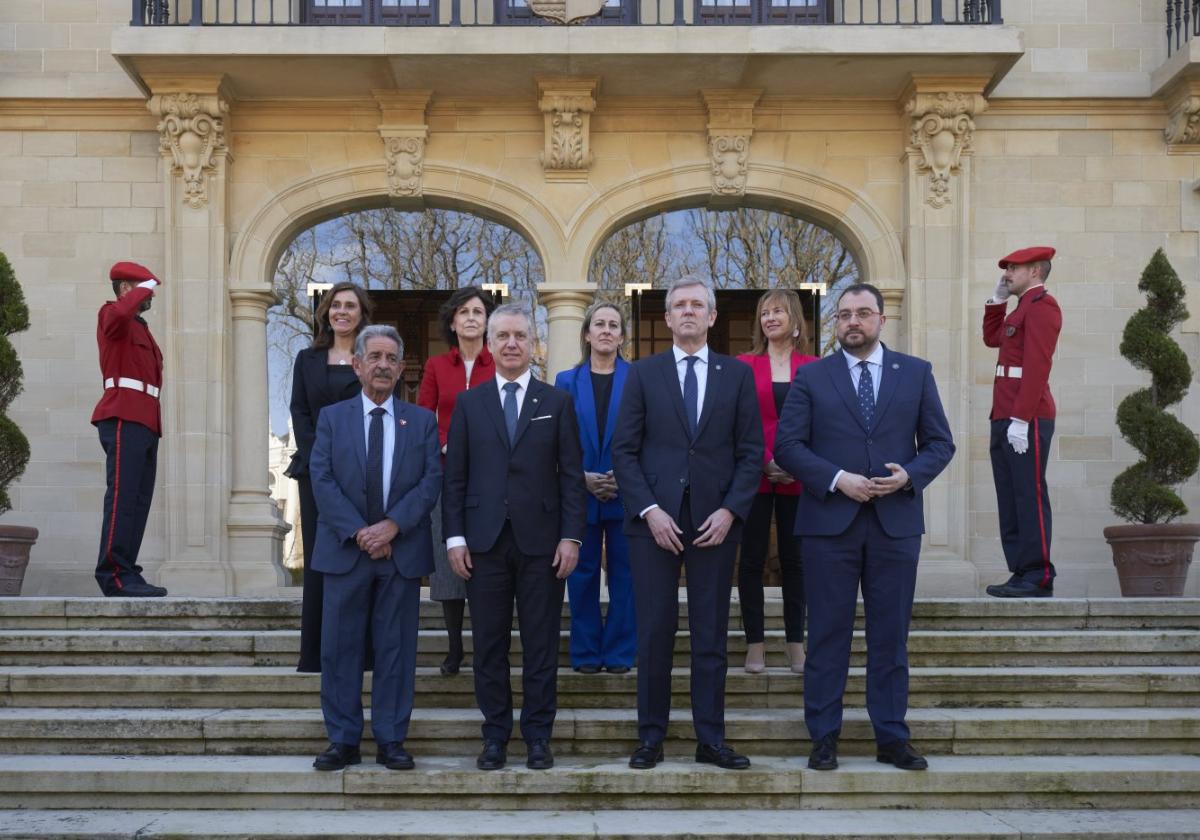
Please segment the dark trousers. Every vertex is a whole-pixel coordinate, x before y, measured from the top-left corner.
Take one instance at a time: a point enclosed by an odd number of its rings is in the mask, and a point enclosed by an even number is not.
[[[867,653],[867,707],[878,744],[909,740],[909,729],[906,722],[909,678],[907,647],[921,537],[893,538],[884,532],[872,504],[864,504],[844,534],[828,537],[802,537],[809,616],[809,644],[804,676],[805,719],[811,738],[817,740],[841,730],[843,700],[849,665],[858,591],[861,584],[864,605]]]
[[[628,540],[623,531],[623,523],[619,520],[588,524],[580,551],[579,564],[566,581],[570,603],[570,657],[572,666],[633,666],[636,653],[636,626]],[[606,555],[609,602],[606,617],[602,619],[600,605],[601,553]]]
[[[358,745],[363,729],[362,687],[368,626],[374,641],[375,670],[372,683],[372,732],[377,743],[402,742],[406,739],[414,698],[421,579],[401,577],[391,559],[373,561],[363,553],[349,573],[325,575],[321,651],[321,703],[329,741],[344,744]]]
[[[636,612],[638,664],[637,680],[639,738],[643,743],[660,744],[666,735],[671,703],[671,672],[679,614],[678,586],[681,567],[687,564],[688,621],[691,643],[691,696],[693,723],[698,741],[710,745],[724,742],[724,709],[727,666],[727,632],[733,568],[737,550],[737,540],[729,536],[722,545],[711,548],[695,548],[696,531],[689,510],[689,498],[685,495],[679,524],[684,552],[678,556],[659,548],[652,537],[630,537]]]
[[[474,682],[477,703],[483,715],[482,738],[508,742],[513,728],[513,706],[509,660],[514,598],[522,647],[523,697],[520,723],[522,737],[527,741],[550,739],[556,714],[556,684],[564,581],[557,578],[552,556],[523,556],[512,537],[511,523],[506,523],[494,546],[488,552],[472,553],[473,568],[466,586],[472,622]]]
[[[1017,454],[1007,440],[1009,419],[993,420],[991,424],[990,453],[997,496],[1001,543],[1012,580],[1020,579],[1042,586],[1052,586],[1056,572],[1050,560],[1052,521],[1050,502],[1045,478],[1055,420],[1039,418],[1029,425],[1029,449],[1023,454]]]
[[[781,571],[784,621],[787,642],[801,643],[804,639],[805,599],[804,578],[798,539],[793,535],[799,496],[770,493],[761,493],[756,496],[743,530],[738,576],[738,586],[743,626],[747,643],[761,643],[765,640],[763,575],[768,552],[771,518],[774,513]]]
[[[129,584],[143,582],[141,566],[137,563],[154,491],[159,436],[143,424],[114,418],[100,421],[97,425],[100,443],[106,455],[106,471],[107,487],[104,499],[99,550],[95,578],[102,592],[107,595],[115,594]]]

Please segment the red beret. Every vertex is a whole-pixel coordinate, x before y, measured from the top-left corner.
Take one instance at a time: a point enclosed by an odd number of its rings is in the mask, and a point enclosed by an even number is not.
[[[141,265],[133,262],[117,262],[110,270],[110,281],[126,281],[138,283],[148,280],[159,280],[148,269]]]
[[[998,261],[999,267],[1005,269],[1011,265],[1021,265],[1036,262],[1052,260],[1056,253],[1054,248],[1046,246],[1034,246],[1015,251]]]

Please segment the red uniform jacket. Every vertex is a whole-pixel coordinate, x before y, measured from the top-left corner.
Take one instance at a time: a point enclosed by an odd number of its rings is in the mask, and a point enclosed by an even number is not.
[[[1004,368],[1003,375],[996,373],[993,390],[992,420],[1014,418],[1030,422],[1036,418],[1055,419],[1056,409],[1048,383],[1054,352],[1062,324],[1061,308],[1043,286],[1026,290],[1019,300],[1016,308],[1006,317],[1007,302],[986,304],[983,322],[984,341],[987,346],[999,348],[997,365]],[[1019,377],[1008,375],[1012,367],[1021,368]]]
[[[456,399],[461,392],[468,389],[464,363],[458,349],[453,347],[449,352],[429,358],[425,365],[417,399],[418,405],[436,413],[438,422],[440,446],[445,446]],[[495,377],[496,371],[492,356],[485,346],[476,358],[471,372],[470,387],[475,387]]]
[[[753,372],[757,398],[763,427],[764,443],[764,466],[775,458],[773,452],[779,419],[774,400],[770,359],[767,354],[745,354],[737,356],[738,360],[750,366]],[[773,484],[763,476],[757,493],[775,493],[781,495],[801,495],[802,485],[798,480],[788,484]],[[791,358],[791,373],[793,378],[798,367],[819,360],[817,356],[809,356],[793,351]]]
[[[138,317],[141,303],[153,293],[150,289],[134,288],[119,300],[106,302],[98,313],[97,338],[102,385],[111,378],[114,385],[122,378],[134,380],[159,389],[162,385],[162,355],[144,320]],[[104,419],[115,418],[140,423],[161,437],[161,415],[159,399],[143,391],[124,387],[105,387],[91,418],[93,425]]]

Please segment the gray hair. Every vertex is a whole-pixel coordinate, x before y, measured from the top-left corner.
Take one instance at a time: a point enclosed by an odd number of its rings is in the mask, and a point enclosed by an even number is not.
[[[354,356],[360,359],[364,357],[367,342],[372,338],[380,337],[390,339],[397,345],[399,358],[404,359],[404,345],[403,340],[395,328],[389,325],[381,324],[365,326],[357,335],[354,346]]]
[[[499,306],[489,316],[487,324],[487,337],[489,341],[493,339],[495,334],[495,323],[500,316],[518,316],[524,318],[527,324],[527,332],[532,340],[533,322],[528,310],[520,303],[507,303]]]
[[[711,282],[699,275],[684,275],[668,283],[666,295],[666,308],[670,308],[673,293],[678,289],[689,287],[699,286],[705,289],[709,312],[715,311],[716,307],[715,294]]]

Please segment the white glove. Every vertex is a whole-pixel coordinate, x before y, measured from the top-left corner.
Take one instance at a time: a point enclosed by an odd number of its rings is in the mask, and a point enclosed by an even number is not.
[[[1003,303],[1010,297],[1011,293],[1005,279],[1004,275],[1002,275],[991,298],[991,302],[996,303]]]
[[[1010,424],[1007,431],[1007,438],[1014,451],[1018,454],[1025,454],[1028,450],[1028,422],[1014,418],[1010,418]]]
[[[137,288],[147,288],[153,290],[158,286],[158,280],[150,279],[137,284]]]

